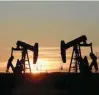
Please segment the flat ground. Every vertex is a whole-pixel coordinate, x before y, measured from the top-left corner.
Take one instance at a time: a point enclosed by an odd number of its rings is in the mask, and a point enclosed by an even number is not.
[[[14,95],[90,95],[88,94],[94,95],[98,95],[99,91],[99,74],[85,75],[76,74],[72,73],[71,74],[65,73],[49,73],[33,74],[24,74],[16,76],[17,75],[11,74],[1,73],[0,76],[0,90],[2,94],[3,95],[9,95],[7,94]]]

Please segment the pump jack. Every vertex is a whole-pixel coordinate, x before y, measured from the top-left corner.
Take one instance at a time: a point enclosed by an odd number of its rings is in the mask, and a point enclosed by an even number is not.
[[[24,69],[23,67],[23,71],[25,74],[25,69],[28,69],[30,70],[30,74],[31,72],[31,68],[28,54],[28,50],[35,52],[34,53],[33,60],[33,64],[36,64],[38,57],[38,43],[35,43],[34,46],[33,46],[21,41],[17,41],[16,46],[16,48],[13,48],[12,46],[11,55],[12,57],[13,55],[13,51],[21,51],[22,55],[22,58],[21,58],[23,61]],[[28,64],[26,64],[30,66],[27,68],[26,68],[25,64],[26,65],[25,61],[28,61]],[[26,58],[27,55],[27,60]]]
[[[81,52],[81,47],[80,49],[81,46],[86,47],[90,47],[91,49],[91,51],[93,54],[92,43],[87,44],[87,37],[84,35],[81,36],[65,44],[64,40],[61,40],[61,55],[63,63],[66,63],[66,51],[64,51],[71,47],[73,47],[72,55],[69,68],[69,73],[71,70],[71,68],[75,68],[75,69],[76,74],[78,70],[78,66],[80,63],[78,59],[80,57],[82,57]],[[72,67],[71,66],[73,62],[73,58],[75,62],[74,66],[75,65],[76,66]]]

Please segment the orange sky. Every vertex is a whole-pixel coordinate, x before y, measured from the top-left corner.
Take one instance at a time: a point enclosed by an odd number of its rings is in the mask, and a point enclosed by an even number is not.
[[[0,68],[3,69],[4,69],[5,65],[6,64],[11,52],[11,47],[15,47],[17,40],[25,41],[26,42],[32,45],[34,45],[35,42],[38,42],[40,47],[40,48],[45,47],[50,48],[48,47],[52,47],[52,49],[42,50],[40,50],[40,55],[39,57],[45,60],[46,59],[50,60],[49,63],[49,64],[53,64],[52,65],[48,67],[55,68],[57,63],[57,68],[59,68],[61,61],[59,53],[60,53],[59,49],[60,45],[60,41],[63,40],[67,43],[68,42],[82,35],[86,35],[88,38],[88,42],[92,42],[95,52],[99,52],[99,41],[98,43],[99,29],[99,2],[61,2],[55,1],[57,2],[0,2],[0,49]],[[54,48],[58,47],[58,50]]]

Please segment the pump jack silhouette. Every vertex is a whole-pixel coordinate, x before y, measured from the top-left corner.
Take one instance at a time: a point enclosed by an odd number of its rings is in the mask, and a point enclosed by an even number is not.
[[[90,47],[91,49],[91,53],[93,53],[92,44],[92,43],[87,44],[87,37],[84,35],[81,36],[65,44],[64,40],[61,40],[61,56],[63,63],[66,63],[66,51],[64,51],[71,47],[73,47],[72,55],[69,68],[69,72],[71,72],[71,68],[75,68],[75,72],[77,73],[78,71],[78,67],[80,63],[79,58],[83,57],[82,56],[81,53],[81,49],[82,45],[84,47]],[[74,65],[76,66],[72,67],[73,61],[74,60],[75,61]]]
[[[34,52],[33,60],[33,64],[36,64],[38,57],[38,43],[35,43],[34,46],[33,46],[21,41],[17,41],[16,46],[16,48],[13,48],[12,46],[11,52],[11,56],[13,56],[13,51],[21,51],[22,55],[21,60],[24,60],[22,61],[24,66],[23,69],[24,74],[26,71],[26,69],[30,69],[29,70],[31,74],[31,68],[28,54],[28,50],[32,51],[33,52]],[[27,60],[28,63],[27,64],[25,63]],[[28,68],[26,68],[26,65],[28,65]],[[26,57],[27,57],[27,58],[26,59]]]

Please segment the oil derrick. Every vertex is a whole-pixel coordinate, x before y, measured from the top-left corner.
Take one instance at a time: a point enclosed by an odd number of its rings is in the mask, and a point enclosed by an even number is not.
[[[81,52],[81,47],[90,47],[91,49],[91,51],[93,54],[92,43],[87,44],[87,37],[84,35],[81,36],[65,44],[64,40],[61,41],[61,56],[63,63],[66,63],[66,50],[71,47],[73,47],[72,55],[69,68],[69,72],[71,72],[71,69],[74,68],[75,69],[75,73],[79,72],[78,71],[78,68],[80,63],[79,58],[80,58],[82,57]],[[71,66],[74,65],[73,67]]]
[[[33,64],[36,64],[38,57],[38,43],[35,43],[34,46],[33,46],[21,41],[17,41],[16,46],[16,48],[13,48],[12,46],[11,55],[12,57],[13,55],[13,51],[21,51],[21,58],[23,66],[23,71],[25,74],[26,70],[27,69],[30,71],[31,74],[31,68],[28,54],[28,50],[32,51],[33,53]],[[27,63],[26,64],[26,62],[27,62]],[[27,67],[27,66],[28,66],[29,67]]]

